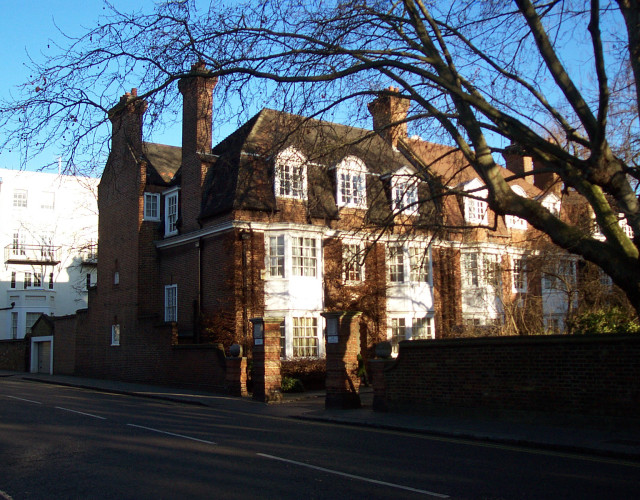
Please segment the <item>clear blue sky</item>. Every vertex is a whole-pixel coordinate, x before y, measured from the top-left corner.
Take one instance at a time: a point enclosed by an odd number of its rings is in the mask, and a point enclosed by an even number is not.
[[[16,86],[28,80],[28,75],[25,65],[30,56],[37,60],[40,53],[47,50],[47,44],[52,40],[63,40],[60,31],[70,35],[77,35],[83,32],[83,28],[95,25],[98,18],[106,12],[103,0],[0,0],[0,31],[2,38],[0,45],[0,96],[5,99]],[[153,0],[110,0],[115,7],[123,12],[144,10],[149,11],[153,9]],[[20,163],[16,153],[1,152],[0,159],[0,168],[20,168]],[[35,162],[26,166],[30,170],[40,169],[42,165],[53,160],[48,157],[39,162]],[[163,141],[176,145],[179,138]],[[56,153],[52,148],[51,155],[55,160]]]

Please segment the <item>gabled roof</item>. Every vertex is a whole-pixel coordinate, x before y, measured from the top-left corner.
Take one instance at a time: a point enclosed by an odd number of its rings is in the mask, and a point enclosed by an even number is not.
[[[274,162],[278,153],[291,146],[307,158],[308,194],[309,214],[314,217],[337,217],[337,210],[334,193],[335,180],[332,168],[347,156],[355,156],[364,162],[369,173],[367,187],[379,193],[384,190],[378,175],[396,170],[407,164],[407,160],[375,133],[367,130],[299,116],[265,108],[249,121],[215,147],[212,152],[219,157],[209,170],[205,182],[201,217],[205,218],[237,209],[274,211],[276,207],[273,185]],[[380,196],[369,197],[374,200]]]
[[[147,163],[147,184],[162,186],[168,185],[173,180],[181,165],[182,155],[180,147],[171,146],[146,142],[143,145],[143,158]]]
[[[407,146],[418,156],[433,175],[439,178],[442,184],[452,188],[466,184],[474,179],[480,180],[478,175],[469,164],[461,151],[449,146],[429,142],[412,138],[406,141]],[[531,182],[532,176],[527,179],[521,178],[510,180],[508,184],[520,186],[529,197],[534,198],[541,195],[542,191]],[[503,166],[501,173],[505,180],[517,174]]]

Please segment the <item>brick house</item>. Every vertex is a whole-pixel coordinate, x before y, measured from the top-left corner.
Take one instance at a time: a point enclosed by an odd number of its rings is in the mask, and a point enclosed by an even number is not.
[[[185,381],[198,376],[198,362],[216,360],[219,354],[192,354],[176,360],[178,348],[237,343],[250,347],[250,317],[284,317],[281,327],[281,357],[323,357],[324,349],[322,311],[361,310],[362,345],[365,349],[384,339],[434,338],[454,335],[462,326],[486,327],[506,322],[509,304],[523,304],[524,297],[537,296],[531,306],[539,318],[562,316],[567,308],[528,263],[527,257],[539,251],[527,222],[514,217],[495,217],[483,199],[482,184],[460,154],[447,147],[408,137],[406,124],[394,125],[407,114],[409,102],[388,92],[369,104],[375,131],[361,129],[264,109],[215,147],[211,140],[214,79],[198,64],[178,84],[184,100],[182,148],[146,143],[141,139],[146,105],[132,90],[108,114],[113,125],[112,149],[99,186],[99,286],[90,293],[89,308],[78,318],[77,373],[135,379],[176,380],[179,372]],[[553,178],[534,177],[513,180],[514,189],[523,196],[540,198],[552,210],[560,210],[561,195]],[[527,172],[532,164],[514,150],[506,159],[505,177]],[[575,273],[575,260],[567,258],[564,273]]]

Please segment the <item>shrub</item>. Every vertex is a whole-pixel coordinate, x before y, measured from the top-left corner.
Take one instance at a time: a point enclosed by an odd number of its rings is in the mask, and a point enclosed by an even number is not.
[[[304,385],[300,379],[288,377],[282,377],[281,386],[281,391],[287,393],[300,393],[305,391]]]
[[[640,324],[636,318],[631,316],[621,308],[613,307],[613,308],[597,310],[580,314],[569,321],[569,331],[575,334],[611,334],[640,333]]]
[[[307,358],[299,358],[301,359],[285,360],[281,361],[281,370],[283,385],[285,378],[298,379],[306,390],[321,390],[325,388],[326,366],[326,361],[323,359]]]

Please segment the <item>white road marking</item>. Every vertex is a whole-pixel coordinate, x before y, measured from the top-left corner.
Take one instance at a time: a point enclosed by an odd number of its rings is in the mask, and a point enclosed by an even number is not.
[[[18,400],[32,403],[37,404],[43,404],[40,402],[31,400],[17,397],[11,396],[5,396],[9,398]]]
[[[54,408],[66,411],[91,417],[98,419],[106,420],[106,418],[104,417],[88,413],[78,411],[62,407],[57,406]]]
[[[309,464],[262,453],[257,453],[257,455],[266,458],[284,462],[316,470],[349,478],[400,489],[440,498],[451,498],[447,495],[438,493],[414,488],[378,480],[356,475],[346,473]]]
[[[200,439],[189,436],[164,431],[156,429],[138,425],[132,424],[126,424],[129,426],[136,428],[144,429],[150,431],[167,435],[175,437],[178,437],[207,444],[216,445],[217,443],[210,441]]]

